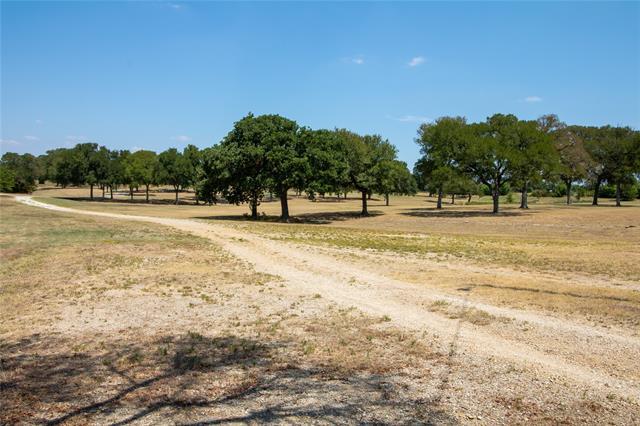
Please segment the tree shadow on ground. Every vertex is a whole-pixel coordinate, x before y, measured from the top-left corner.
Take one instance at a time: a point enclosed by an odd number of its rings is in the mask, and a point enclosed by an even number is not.
[[[144,193],[139,194],[135,194],[133,200],[129,199],[118,198],[110,199],[107,195],[104,199],[100,196],[94,196],[94,200],[89,197],[55,197],[61,199],[79,202],[94,202],[120,204],[143,205],[175,205],[175,199],[165,198],[157,199],[155,194],[150,194],[149,202],[146,201]],[[194,197],[185,196],[179,198],[178,205],[185,205],[196,206]],[[209,206],[201,202],[200,202],[199,206]],[[224,202],[219,202],[219,204],[228,204]]]
[[[474,287],[483,288],[487,288],[503,290],[508,290],[518,292],[525,292],[550,295],[555,296],[565,296],[580,299],[588,299],[608,301],[635,303],[634,299],[616,296],[581,294],[569,291],[556,291],[538,288],[509,286],[507,285],[486,284],[469,284],[463,291],[471,291]],[[631,305],[631,309],[638,309],[638,306]]]
[[[428,218],[432,217],[445,218],[466,218],[489,217],[515,217],[526,216],[532,214],[530,210],[513,210],[501,211],[496,214],[492,213],[491,209],[489,206],[486,210],[455,210],[443,209],[439,210],[435,208],[416,208],[406,209],[402,212],[400,212],[401,215],[417,217],[423,217]]]
[[[290,217],[288,223],[309,224],[321,225],[324,224],[329,224],[335,221],[343,221],[374,217],[383,215],[384,213],[380,211],[370,211],[368,216],[362,216],[360,211],[352,211],[348,212],[318,212],[295,215]],[[252,221],[250,215],[246,214],[242,215],[218,215],[195,217],[195,219],[210,220],[241,221]],[[257,222],[280,222],[279,216],[260,215]]]
[[[276,422],[379,423],[409,424],[424,423],[455,424],[455,419],[435,408],[432,401],[403,395],[403,387],[395,385],[388,376],[357,371],[348,376],[329,367],[294,365],[277,354],[291,342],[278,342],[229,336],[213,338],[191,333],[179,337],[164,336],[145,343],[95,343],[92,349],[73,346],[75,341],[52,338],[45,339],[37,334],[15,342],[0,341],[2,365],[0,387],[4,408],[0,414],[0,423],[7,424],[30,422],[54,425],[68,423],[104,423],[123,425],[142,420],[153,423],[170,420],[185,424],[218,424],[244,422]]]

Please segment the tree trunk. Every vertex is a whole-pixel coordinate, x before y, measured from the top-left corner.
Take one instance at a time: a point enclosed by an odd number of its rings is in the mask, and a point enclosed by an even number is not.
[[[362,192],[361,190],[362,196],[362,207],[361,216],[367,216],[369,215],[367,207],[367,191],[363,190]]]
[[[455,204],[455,194],[452,194],[451,204],[453,204],[451,205]]]
[[[179,186],[174,186],[175,190],[175,205],[178,205],[179,199]]]
[[[146,203],[149,203],[149,184],[144,185],[146,186]]]
[[[592,205],[597,206],[598,204],[599,191],[601,183],[602,180],[600,176],[598,176],[595,186],[594,191]]]
[[[94,186],[92,183],[90,186],[90,199],[92,200],[94,199],[93,188],[94,190]]]
[[[497,186],[492,190],[493,208],[493,213],[495,214],[499,213],[499,198],[500,194],[499,185],[495,185]]]
[[[468,195],[468,205],[471,201],[472,199],[472,195],[470,192]]]
[[[529,182],[525,181],[522,188],[520,209],[528,209],[528,183]]]
[[[113,200],[113,186],[111,185],[109,186],[110,192],[110,199]]]
[[[442,209],[442,203],[443,193],[442,189],[439,189],[437,199],[437,209]]]
[[[621,206],[621,184],[622,183],[618,182],[616,184],[616,206],[619,207]]]
[[[129,187],[130,191],[130,200],[133,201],[133,186],[130,185]]]
[[[566,188],[566,204],[569,205],[571,204],[571,193],[572,181],[570,180],[565,180]]]
[[[250,202],[251,213],[251,217],[253,220],[257,220],[258,218],[258,213],[257,209],[258,205],[256,196],[255,198],[254,196]]]
[[[388,206],[389,206],[389,201],[390,197],[389,194],[385,194],[385,205]]]
[[[106,198],[105,197],[105,185],[103,185],[102,188],[102,199]]]
[[[367,199],[370,200],[371,200],[372,196],[372,194],[369,190],[369,192],[367,192]]]
[[[289,219],[289,210],[288,205],[287,190],[282,190],[280,193],[281,211],[280,221],[287,222]]]

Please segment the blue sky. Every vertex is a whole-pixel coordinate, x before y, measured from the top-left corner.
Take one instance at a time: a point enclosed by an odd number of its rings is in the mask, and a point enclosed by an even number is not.
[[[462,115],[475,122],[497,112],[513,113],[522,118],[534,118],[545,113],[555,113],[571,124],[619,124],[640,127],[640,3],[398,3],[307,3],[15,2],[1,2],[1,127],[2,151],[42,153],[48,149],[90,140],[117,149],[152,149],[158,151],[191,143],[203,148],[217,143],[246,112],[281,114],[313,128],[345,127],[360,133],[380,133],[399,148],[399,156],[411,166],[420,154],[413,140],[420,122],[446,115]]]

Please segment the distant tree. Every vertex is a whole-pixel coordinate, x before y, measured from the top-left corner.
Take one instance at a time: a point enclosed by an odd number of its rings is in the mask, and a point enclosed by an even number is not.
[[[196,204],[199,204],[199,191],[197,190],[199,183],[199,171],[202,165],[202,152],[194,145],[190,144],[185,147],[183,151],[183,155],[187,163],[187,167],[188,185],[194,189],[195,194],[195,198]]]
[[[16,175],[14,171],[9,167],[3,164],[0,164],[0,192],[10,193],[14,192],[14,190],[16,183]]]
[[[472,177],[487,186],[490,190],[493,201],[493,213],[499,213],[499,199],[501,187],[513,178],[518,150],[519,139],[518,134],[518,119],[512,115],[495,114],[482,123],[476,123],[468,126],[470,133],[462,138],[461,148],[458,153],[462,169]]]
[[[257,125],[251,113],[234,124],[233,128],[225,137],[219,146],[208,154],[216,156],[215,160],[219,162],[218,176],[210,176],[209,181],[216,181],[222,190],[223,195],[228,202],[234,204],[249,203],[252,219],[258,220],[258,208],[269,185],[268,174],[266,170],[266,156],[265,147],[261,144],[260,131],[256,130]]]
[[[303,188],[310,170],[305,151],[305,146],[299,135],[299,128],[296,122],[278,115],[263,115],[253,118],[252,129],[255,133],[251,136],[259,138],[259,144],[263,147],[265,155],[264,169],[266,173],[268,188],[280,197],[281,209],[280,220],[285,221],[289,220],[288,191],[293,188]]]
[[[36,181],[38,174],[38,166],[36,157],[30,154],[19,154],[7,152],[0,159],[1,178],[3,191],[9,192],[26,193],[32,192],[36,187]]]
[[[217,193],[230,194],[231,180],[231,164],[232,158],[228,153],[226,148],[220,145],[201,150],[201,165],[198,170],[198,182],[196,190],[200,199],[209,204],[213,204],[217,202]]]
[[[553,173],[557,164],[557,153],[554,148],[552,138],[546,133],[542,129],[537,121],[519,121],[517,124],[517,140],[515,144],[515,150],[511,156],[511,164],[514,184],[518,185],[521,191],[521,197],[520,208],[524,209],[528,209],[528,194],[532,184],[538,184],[545,178],[550,177]]]
[[[438,163],[432,158],[427,158],[426,156],[419,159],[414,168],[414,174],[418,175],[424,189],[426,190],[431,194],[437,194],[437,198],[436,209],[442,209],[442,200],[448,183],[455,179],[455,175],[460,173],[452,167],[443,165],[438,166]]]
[[[616,186],[616,206],[621,206],[622,190],[623,185],[633,185],[635,182],[635,174],[640,173],[640,133],[628,127],[614,127],[606,126],[600,129],[602,136],[601,148],[605,159],[605,169],[607,173],[608,180]]]
[[[139,150],[127,156],[125,167],[125,172],[131,181],[145,186],[145,199],[148,204],[149,202],[149,188],[151,184],[155,183],[155,180],[159,164],[157,156],[155,152],[146,150]]]
[[[90,187],[90,198],[93,199],[93,187],[98,183],[99,163],[97,155],[98,149],[98,144],[94,143],[82,143],[76,145],[72,150],[72,183],[77,186],[88,184]]]
[[[49,159],[48,155],[44,154],[45,155],[40,155],[36,157],[36,179],[38,184],[44,184],[48,177]]]
[[[415,179],[407,167],[406,163],[398,160],[382,160],[375,165],[373,172],[375,176],[375,183],[374,188],[375,192],[382,194],[385,199],[385,205],[388,206],[391,194],[398,195],[415,195],[417,191],[417,187]]]
[[[340,144],[340,140],[338,132],[331,130],[313,130],[305,128],[301,130],[300,137],[305,146],[305,151],[309,162],[310,172],[304,188],[312,199],[318,194],[335,193],[339,194],[349,184],[348,169],[348,165]]]
[[[168,184],[173,186],[175,193],[175,204],[177,205],[179,201],[179,193],[180,189],[189,184],[190,165],[183,155],[174,148],[171,148],[158,155],[158,163],[157,181],[160,183]]]
[[[598,201],[601,185],[611,179],[609,173],[611,169],[606,148],[607,144],[607,133],[605,129],[591,126],[569,126],[565,129],[576,135],[581,140],[589,160],[585,164],[585,177],[593,188],[593,192],[592,205],[598,205]]]
[[[480,192],[478,185],[476,182],[464,174],[454,171],[454,173],[450,175],[450,179],[444,184],[444,192],[451,196],[451,204],[455,204],[455,195],[463,195],[467,197],[470,203],[472,195]]]
[[[256,116],[250,114],[235,123],[233,128],[220,144],[221,150],[218,154],[223,161],[224,179],[228,184],[223,191],[226,199],[230,202],[237,204],[248,202],[250,206],[252,219],[257,219],[257,208],[267,190],[277,194],[281,203],[281,220],[285,221],[289,219],[288,197],[288,189],[302,187],[309,172],[309,167],[304,151],[304,146],[298,136],[298,127],[295,122],[278,115],[268,115]]]
[[[98,184],[102,190],[102,197],[104,200],[106,181],[108,176],[110,157],[110,152],[105,146],[101,146],[90,156],[89,174],[92,178],[95,184]],[[93,186],[91,189],[91,199],[93,199]]]
[[[431,193],[437,193],[437,208],[442,209],[442,200],[447,184],[461,177],[462,171],[460,167],[461,151],[467,127],[466,120],[462,117],[441,117],[433,123],[425,123],[420,126],[416,141],[421,148],[422,158],[416,163],[415,170],[423,182],[424,187]]]
[[[538,120],[538,128],[543,132],[551,137],[559,160],[555,169],[555,174],[565,185],[566,204],[571,204],[571,191],[573,183],[587,178],[587,173],[591,165],[592,160],[585,147],[583,135],[582,131],[576,131],[576,127],[570,128],[554,114],[541,116]]]
[[[560,160],[558,169],[558,175],[560,179],[566,186],[566,205],[571,204],[572,186],[574,182],[584,180],[587,176],[587,172],[591,159],[585,148],[583,139],[577,134],[570,129],[565,128],[557,131],[553,134],[554,138],[554,143]]]
[[[396,153],[395,148],[389,142],[378,135],[371,135],[361,136],[347,130],[341,129],[336,131],[340,144],[340,154],[345,160],[348,166],[347,175],[348,182],[345,182],[344,187],[350,187],[354,188],[361,193],[362,206],[361,215],[365,217],[369,215],[367,203],[368,195],[372,193],[376,187],[376,165],[381,163],[394,161]]]
[[[48,178],[56,183],[56,185],[64,188],[71,184],[73,168],[73,153],[72,149],[62,148],[47,151],[47,155],[49,158],[49,165],[47,173]]]
[[[109,160],[105,182],[110,192],[110,199],[113,199],[113,192],[114,188],[117,189],[118,185],[127,183],[127,178],[125,168],[125,163],[127,158],[130,154],[129,151],[114,151],[109,151]],[[131,197],[132,199],[132,192],[130,192]]]

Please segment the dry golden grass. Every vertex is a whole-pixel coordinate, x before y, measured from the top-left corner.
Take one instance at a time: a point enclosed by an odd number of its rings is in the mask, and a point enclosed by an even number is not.
[[[252,399],[244,401],[245,396],[266,393],[268,398],[294,403],[301,392],[317,391],[318,404],[330,416],[342,417],[364,405],[399,420],[417,415],[402,387],[383,397],[378,383],[391,381],[398,371],[421,367],[420,376],[430,381],[424,362],[439,364],[439,357],[425,340],[412,339],[378,319],[347,310],[338,310],[318,297],[300,297],[281,292],[277,278],[255,272],[208,241],[172,230],[148,225],[50,212],[18,204],[8,198],[0,197],[2,264],[0,268],[0,348],[3,409],[0,415],[0,423],[33,422],[53,420],[74,424],[105,423],[142,417],[160,421],[168,415],[186,422],[202,418],[202,412],[222,418],[246,410],[235,406],[253,407]],[[342,414],[322,399],[323,395],[337,400],[349,396],[355,403]],[[300,420],[315,416],[304,408],[292,416]]]
[[[640,209],[639,201],[624,203],[626,207],[614,208],[606,199],[603,206],[591,207],[587,202],[565,207],[560,199],[535,199],[528,211],[518,210],[516,205],[504,205],[502,215],[491,215],[487,204],[445,206],[443,211],[436,210],[432,199],[420,195],[416,197],[392,197],[392,206],[384,207],[382,199],[369,202],[373,217],[358,219],[359,200],[355,198],[338,202],[333,199],[318,202],[292,197],[291,210],[296,217],[295,223],[283,224],[263,220],[256,223],[244,220],[245,206],[150,205],[77,201],[50,198],[45,201],[76,208],[142,215],[178,217],[218,220],[223,219],[225,224],[275,239],[361,253],[386,253],[416,259],[411,265],[391,260],[380,271],[394,278],[434,286],[457,295],[461,286],[472,290],[468,296],[472,299],[516,308],[537,309],[580,317],[595,322],[610,322],[634,329],[640,327],[640,302],[637,284],[640,280]],[[44,189],[40,194],[80,198],[88,195],[86,189]],[[269,215],[278,216],[279,202],[265,202],[260,208]],[[428,266],[434,262],[453,265],[445,271]],[[156,197],[166,200],[170,193],[155,193]]]
[[[59,213],[20,205],[0,196],[0,283],[0,343],[2,395],[9,408],[0,414],[2,422],[62,420],[72,424],[128,422],[133,421],[191,423],[206,420],[248,422],[272,421],[341,423],[353,418],[358,422],[426,423],[495,422],[577,423],[587,421],[633,422],[639,415],[634,401],[575,385],[508,362],[456,353],[456,337],[450,342],[427,330],[421,333],[397,329],[389,316],[364,316],[359,310],[339,308],[312,290],[301,294],[222,251],[214,242],[156,225]],[[44,201],[80,209],[210,221],[271,239],[299,245],[312,254],[317,249],[377,274],[421,286],[423,292],[517,309],[546,318],[568,318],[576,327],[615,326],[620,334],[616,348],[632,345],[612,354],[601,344],[591,353],[580,335],[565,344],[566,330],[555,340],[550,329],[505,317],[489,309],[449,303],[412,301],[448,321],[557,355],[559,361],[611,372],[633,384],[637,374],[624,372],[632,363],[640,315],[637,282],[639,276],[638,207],[566,207],[542,200],[525,213],[509,205],[499,217],[488,213],[489,205],[448,206],[440,213],[426,197],[393,198],[390,208],[372,200],[373,218],[358,218],[359,200],[312,202],[298,198],[290,201],[295,223],[281,224],[266,218],[256,223],[244,220],[245,206],[150,205],[57,199],[49,196],[83,197],[87,189],[41,190]],[[278,202],[261,206],[270,215],[278,215]],[[153,195],[170,200],[171,193]]]

